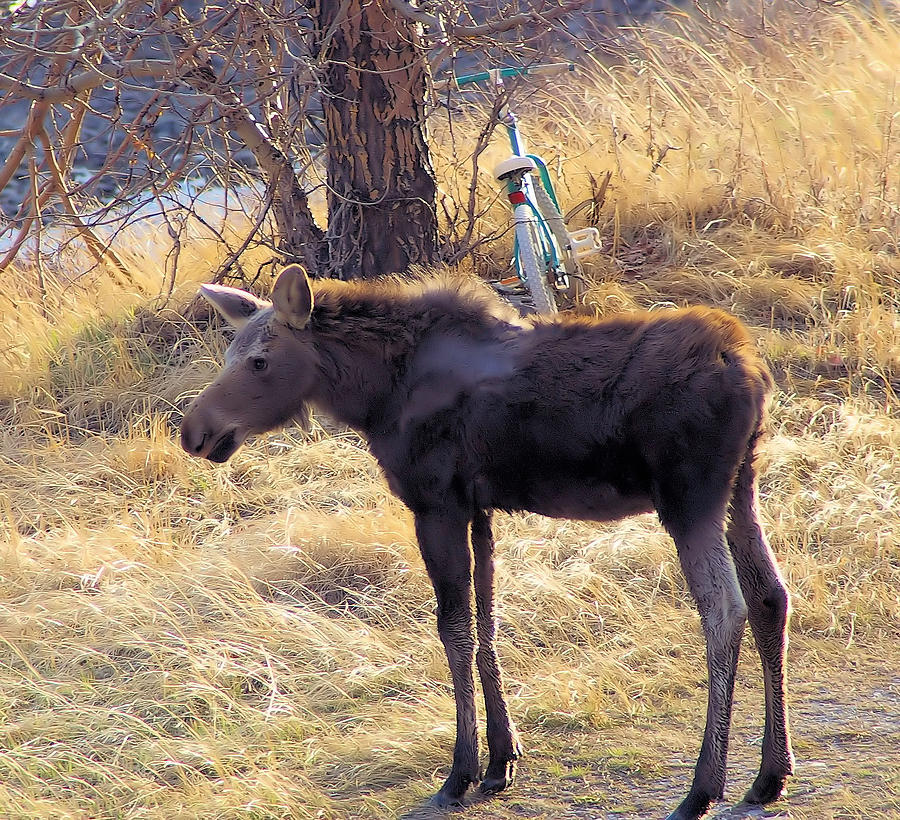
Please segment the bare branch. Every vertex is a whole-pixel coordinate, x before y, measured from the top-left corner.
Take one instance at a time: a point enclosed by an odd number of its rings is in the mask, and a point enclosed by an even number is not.
[[[122,260],[114,250],[102,242],[80,217],[69,195],[48,134],[45,128],[41,126],[38,135],[44,147],[45,158],[51,172],[54,191],[90,252],[94,255],[98,262],[104,262],[110,265],[128,284],[133,284],[133,280]]]
[[[432,15],[414,6],[407,0],[390,0],[392,7],[401,14],[415,22],[435,28],[444,28],[449,36],[459,39],[489,38],[497,34],[503,33],[522,26],[538,24],[546,24],[560,19],[586,5],[589,0],[570,0],[559,5],[540,10],[536,9],[478,25],[454,25],[446,15]]]
[[[109,71],[89,70],[68,78],[63,86],[49,87],[37,86],[0,71],[0,90],[12,92],[17,96],[38,102],[54,104],[68,102],[88,91],[100,87],[105,83],[133,78],[172,79],[177,73],[177,66],[166,60],[140,60]]]
[[[10,153],[0,172],[0,191],[6,186],[33,145],[36,134],[41,127],[50,107],[45,100],[31,105],[27,121],[21,130],[19,138]]]
[[[313,217],[306,187],[321,184],[332,164],[366,150],[364,139],[342,155],[327,113],[330,101],[345,102],[347,95],[334,76],[348,72],[352,83],[373,84],[356,106],[375,105],[383,90],[388,105],[374,129],[390,127],[396,118],[415,122],[423,134],[414,141],[428,165],[425,123],[426,58],[444,59],[455,47],[523,42],[585,4],[586,0],[519,0],[516,14],[476,19],[462,0],[260,0],[250,3],[188,5],[172,0],[41,0],[4,13],[0,30],[0,122],[0,196],[3,263],[8,264],[19,252],[47,256],[71,238],[122,275],[128,256],[119,250],[125,228],[139,219],[150,219],[161,230],[171,227],[180,242],[187,225],[204,224],[228,251],[226,265],[240,266],[239,254],[253,243],[270,247],[281,259],[299,259],[313,272],[333,269],[340,260],[327,260],[330,246]],[[339,234],[342,209],[384,208],[384,203],[431,202],[428,196],[392,195],[392,184],[365,185],[328,193],[329,222]],[[240,183],[247,201],[236,238],[205,212],[195,193],[210,184],[231,188]],[[375,67],[336,53],[338,39],[360,35],[353,20],[363,15],[378,25],[379,36],[392,44]],[[475,187],[462,191],[456,238],[470,248],[477,244]],[[177,254],[170,259],[164,292],[174,277]],[[487,143],[484,136],[476,146],[469,167]],[[390,83],[384,84],[386,64],[390,64]],[[422,38],[421,26],[429,27],[427,44]]]
[[[416,7],[406,0],[391,0],[392,7],[401,14],[411,20],[420,24],[436,28],[441,26],[441,18]]]

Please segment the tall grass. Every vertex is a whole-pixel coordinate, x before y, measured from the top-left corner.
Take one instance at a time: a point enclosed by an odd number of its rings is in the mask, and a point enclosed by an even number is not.
[[[454,707],[443,653],[433,629],[433,599],[415,544],[409,514],[391,497],[363,443],[349,433],[316,427],[308,437],[291,430],[250,443],[223,467],[189,459],[173,438],[177,408],[211,376],[224,344],[217,334],[189,326],[177,315],[219,252],[199,242],[183,253],[183,277],[165,315],[146,317],[163,275],[164,246],[135,252],[131,285],[97,270],[79,277],[85,259],[43,273],[43,291],[32,270],[15,271],[0,282],[0,710],[0,817],[190,817],[381,818],[408,811],[432,791],[449,758]],[[589,306],[600,313],[700,300],[732,308],[750,324],[779,381],[761,483],[764,521],[792,589],[799,773],[788,799],[792,817],[892,816],[900,810],[896,771],[897,640],[900,635],[900,424],[897,401],[900,338],[896,90],[900,31],[894,23],[843,7],[805,22],[785,18],[772,36],[751,41],[686,20],[678,30],[641,34],[629,61],[594,65],[549,96],[536,92],[521,103],[531,144],[560,172],[565,202],[580,203],[612,172],[604,201],[595,204],[607,252],[590,266]],[[601,527],[524,515],[498,517],[500,649],[515,715],[536,761],[524,768],[525,807],[513,796],[468,809],[471,817],[561,817],[574,805],[627,816],[659,813],[680,798],[698,742],[704,695],[703,640],[669,540],[651,515]],[[484,110],[465,109],[436,140],[438,174],[455,197],[465,195],[464,151],[473,144]],[[748,637],[738,698],[754,705],[738,716],[735,767],[749,779],[760,729],[759,672]],[[506,220],[483,171],[478,232],[488,234]]]

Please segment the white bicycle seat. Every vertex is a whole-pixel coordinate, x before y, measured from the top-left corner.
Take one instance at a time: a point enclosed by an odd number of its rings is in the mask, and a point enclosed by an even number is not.
[[[514,156],[497,164],[494,169],[494,175],[497,180],[503,180],[513,174],[530,172],[536,170],[537,166],[535,162],[529,157]]]

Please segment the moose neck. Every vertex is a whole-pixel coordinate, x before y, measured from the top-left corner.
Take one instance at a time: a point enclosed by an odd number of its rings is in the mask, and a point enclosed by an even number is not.
[[[390,423],[389,414],[399,377],[405,370],[408,357],[415,348],[416,324],[403,302],[386,299],[383,293],[361,284],[320,280],[315,282],[315,306],[310,325],[314,345],[319,361],[319,378],[315,394],[311,398],[314,404],[336,419],[369,437]]]
[[[419,281],[354,281],[314,280],[314,307],[310,322],[313,343],[319,359],[319,378],[316,393],[310,400],[336,419],[358,430],[368,438],[388,432],[396,420],[409,365],[424,340],[442,334],[474,338],[494,337],[500,326],[509,328],[520,323],[517,313],[482,285],[472,281],[441,277]]]

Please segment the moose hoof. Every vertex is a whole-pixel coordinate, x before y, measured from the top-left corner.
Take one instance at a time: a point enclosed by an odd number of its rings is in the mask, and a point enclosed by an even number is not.
[[[441,790],[432,797],[428,803],[431,807],[442,810],[461,807],[463,805],[462,800],[462,795],[454,797],[446,794]]]
[[[439,791],[429,800],[429,805],[436,808],[445,809],[463,805],[463,799],[470,784],[479,782],[480,777],[476,777],[460,775],[452,771],[447,780]]]
[[[760,774],[756,779],[752,786],[743,799],[745,803],[753,805],[765,805],[778,799],[781,795],[787,778],[786,776],[769,774],[766,775]]]
[[[503,791],[512,785],[514,781],[516,772],[516,760],[509,760],[496,765],[493,763],[489,764],[486,774],[479,787],[480,791],[484,794],[494,794]]]
[[[708,795],[689,793],[676,810],[667,816],[666,820],[698,820],[708,811],[712,801]]]

